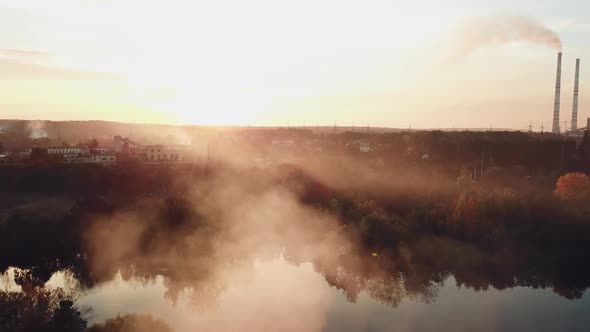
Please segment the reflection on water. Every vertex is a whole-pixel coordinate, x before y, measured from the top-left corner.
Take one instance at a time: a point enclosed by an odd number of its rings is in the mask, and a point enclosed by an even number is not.
[[[189,292],[180,294],[175,303],[166,297],[167,287],[165,278],[161,276],[146,281],[133,278],[126,280],[119,274],[112,280],[98,285],[81,293],[79,303],[94,308],[91,321],[100,322],[117,314],[134,313],[149,313],[166,321],[178,331],[206,330],[211,331],[270,331],[274,330],[313,331],[433,331],[502,330],[525,331],[550,330],[582,330],[590,325],[590,296],[586,293],[578,300],[569,300],[548,289],[534,289],[526,287],[517,287],[500,291],[492,288],[483,292],[457,286],[454,277],[449,277],[437,287],[438,293],[435,299],[426,299],[422,296],[409,294],[395,307],[383,304],[365,291],[360,293],[355,303],[351,303],[340,289],[331,286],[309,262],[296,266],[280,258],[269,261],[256,261],[252,270],[245,279],[242,273],[219,294],[216,302],[204,307],[195,308],[195,300]],[[46,284],[51,287],[75,287],[75,282],[67,274],[57,273]]]

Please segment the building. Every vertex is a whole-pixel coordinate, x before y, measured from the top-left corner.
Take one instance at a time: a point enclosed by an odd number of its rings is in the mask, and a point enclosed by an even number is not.
[[[164,148],[163,159],[165,161],[178,162],[183,160],[183,156],[179,148],[173,147],[166,147]]]
[[[124,153],[134,155],[139,153],[141,149],[141,147],[139,144],[135,143],[128,138],[120,136],[115,136],[114,138],[113,145],[113,149],[115,153]]]
[[[359,142],[359,148],[360,152],[366,153],[371,151],[371,149],[370,144],[365,142],[361,142],[360,144]]]
[[[146,161],[159,161],[163,159],[163,154],[164,149],[163,145],[149,145],[145,147],[146,153]]]
[[[90,155],[90,157],[89,162],[93,163],[102,164],[111,164],[116,162],[116,158],[115,154],[111,152],[106,152],[108,153],[94,153]]]
[[[113,147],[115,153],[122,153],[124,150],[130,139],[124,138],[121,136],[114,136]]]
[[[82,154],[86,154],[90,151],[89,150],[85,148],[78,148],[63,147],[59,148],[51,148],[47,149],[48,154],[51,156],[57,155],[68,156],[73,156]]]
[[[153,145],[149,145],[145,147],[145,157],[147,162],[178,162],[183,161],[183,154],[180,148],[175,146]]]
[[[93,153],[110,154],[114,153],[114,150],[111,148],[97,147],[99,148],[94,148],[90,150],[90,153],[95,152]]]
[[[295,143],[295,141],[291,139],[274,139],[270,142],[273,146],[282,147],[292,147]]]
[[[51,156],[59,156],[63,157],[63,160],[67,162],[80,163],[91,163],[108,164],[116,162],[116,157],[114,153],[114,150],[110,148],[100,147],[90,149],[88,148],[75,148],[61,147],[59,148],[51,148],[47,149],[48,155]]]

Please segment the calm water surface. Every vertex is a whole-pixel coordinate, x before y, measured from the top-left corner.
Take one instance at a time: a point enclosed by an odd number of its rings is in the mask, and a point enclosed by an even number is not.
[[[341,291],[329,285],[321,275],[315,272],[311,264],[294,266],[279,259],[271,262],[258,262],[251,273],[232,284],[213,301],[203,304],[198,297],[182,296],[175,302],[166,297],[166,280],[161,276],[150,282],[124,281],[120,275],[113,280],[82,292],[78,303],[93,307],[92,322],[100,322],[117,314],[134,313],[149,313],[166,321],[178,331],[210,330],[223,331],[279,330],[284,331],[499,331],[588,331],[590,327],[590,298],[587,291],[581,299],[571,300],[559,296],[549,289],[536,289],[520,287],[504,290],[489,289],[484,292],[457,286],[453,277],[447,278],[438,288],[438,294],[428,301],[416,296],[408,296],[395,308],[378,302],[362,292],[355,303],[351,303]],[[53,287],[73,285],[62,274],[56,274],[47,284]]]

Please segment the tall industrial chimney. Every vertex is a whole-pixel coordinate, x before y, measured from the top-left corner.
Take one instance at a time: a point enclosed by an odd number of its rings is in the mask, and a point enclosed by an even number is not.
[[[573,103],[571,126],[571,130],[573,131],[577,130],[578,107],[579,83],[580,59],[576,59],[575,76],[574,88]]]
[[[561,72],[562,54],[560,51],[558,54],[557,68],[556,81],[555,92],[554,107],[553,120],[552,133],[559,133],[560,131],[559,117],[560,109],[560,99],[561,77]]]

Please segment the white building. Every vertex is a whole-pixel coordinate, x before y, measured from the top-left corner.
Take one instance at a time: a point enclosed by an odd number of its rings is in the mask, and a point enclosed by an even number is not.
[[[291,139],[274,139],[270,142],[273,146],[290,147],[294,145],[295,143],[295,141]]]
[[[102,154],[113,154],[114,152],[115,151],[111,148],[99,147],[98,148],[94,148],[89,152],[96,152]]]
[[[115,163],[116,161],[116,157],[114,154],[110,153],[104,153],[106,154],[99,153],[95,153],[90,156],[90,162],[92,163],[107,164]]]
[[[65,147],[61,148],[49,148],[47,151],[49,155],[64,155],[62,156],[75,155],[84,154],[89,152],[89,150],[84,148],[74,148]]]
[[[84,148],[75,148],[62,147],[58,148],[49,148],[47,151],[50,156],[62,156],[66,162],[75,162],[80,163],[87,162],[94,163],[107,164],[116,162],[116,158],[113,149],[101,147],[92,149]]]
[[[366,153],[371,151],[370,145],[369,143],[361,142],[359,145],[360,149],[360,152]]]

